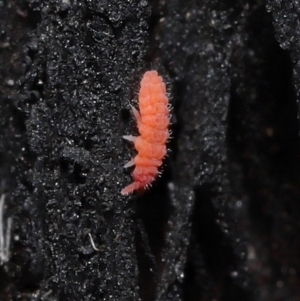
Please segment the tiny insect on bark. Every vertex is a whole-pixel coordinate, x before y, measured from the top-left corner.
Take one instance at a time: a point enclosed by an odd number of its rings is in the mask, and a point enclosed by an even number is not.
[[[140,135],[136,137],[129,135],[123,136],[123,138],[134,143],[134,145],[138,153],[132,160],[125,164],[124,168],[135,166],[133,173],[133,182],[129,185],[122,189],[121,194],[125,195],[137,190],[144,189],[151,184],[159,173],[158,168],[162,165],[162,161],[167,152],[166,143],[169,137],[169,133],[168,128],[170,123],[169,108],[169,102],[166,93],[166,86],[161,76],[158,75],[157,71],[154,70],[145,72],[141,81],[138,101],[139,105],[139,111],[131,105],[132,111],[137,123],[138,130]]]

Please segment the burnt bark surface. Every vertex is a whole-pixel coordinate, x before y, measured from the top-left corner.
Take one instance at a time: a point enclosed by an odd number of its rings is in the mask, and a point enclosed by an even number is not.
[[[299,59],[299,20],[300,6],[297,1],[192,1],[103,0],[99,1],[53,0],[0,1],[0,166],[1,194],[5,194],[3,225],[6,231],[8,218],[12,218],[11,238],[9,260],[0,262],[0,300],[162,300],[196,300],[295,300],[299,299],[300,235],[300,147],[298,118],[300,90]],[[146,193],[123,197],[119,191],[131,181],[130,171],[122,167],[135,153],[121,135],[138,133],[130,113],[129,103],[136,105],[139,82],[144,71],[155,67],[166,80],[172,106],[172,124],[173,138],[169,144],[170,152],[165,161],[163,174]]]

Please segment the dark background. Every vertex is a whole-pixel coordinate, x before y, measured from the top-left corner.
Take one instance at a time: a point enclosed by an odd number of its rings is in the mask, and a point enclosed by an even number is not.
[[[66,300],[221,301],[300,300],[300,148],[298,115],[300,94],[300,1],[178,0],[81,0],[0,0],[0,194],[5,193],[4,228],[9,217],[13,220],[9,261],[0,263],[0,300]],[[173,138],[169,144],[169,155],[164,162],[163,174],[145,194],[122,197],[119,191],[131,181],[130,171],[122,167],[136,152],[121,136],[137,132],[128,104],[136,105],[139,83],[143,73],[152,68],[157,69],[166,81],[172,105],[172,124]],[[89,233],[94,240],[97,250],[92,249]]]

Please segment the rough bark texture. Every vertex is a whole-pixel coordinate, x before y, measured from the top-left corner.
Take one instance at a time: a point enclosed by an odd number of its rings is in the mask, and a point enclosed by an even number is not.
[[[13,219],[9,260],[0,264],[0,300],[80,301],[85,300],[201,301],[205,300],[240,301],[298,300],[300,296],[300,148],[298,115],[300,95],[300,5],[299,1],[177,0],[160,1],[134,0],[39,0],[0,0],[0,193],[5,194],[4,231],[9,217]],[[163,174],[146,193],[122,197],[119,190],[131,181],[130,172],[122,167],[134,155],[134,151],[121,135],[137,133],[134,121],[130,114],[129,103],[135,104],[142,72],[156,68],[167,82],[173,108],[172,126],[173,136]]]

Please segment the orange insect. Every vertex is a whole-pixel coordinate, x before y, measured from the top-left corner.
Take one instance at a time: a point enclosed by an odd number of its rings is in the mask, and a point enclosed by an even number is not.
[[[133,142],[138,154],[124,166],[126,168],[135,165],[133,173],[133,182],[129,185],[122,189],[121,194],[127,194],[137,190],[144,189],[149,186],[158,174],[158,168],[162,165],[162,161],[167,152],[166,143],[169,137],[168,127],[170,122],[168,99],[166,93],[166,86],[161,76],[158,75],[157,71],[152,70],[145,73],[142,79],[139,94],[139,111],[132,106],[131,107],[136,120],[138,129],[140,136],[137,137],[129,135],[123,136],[123,138]]]

